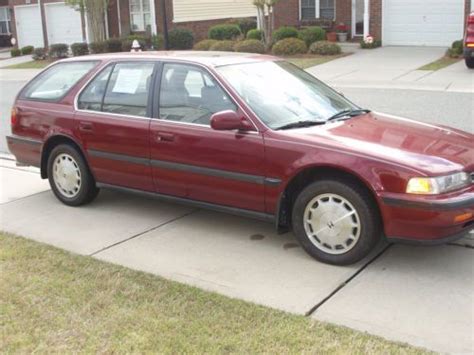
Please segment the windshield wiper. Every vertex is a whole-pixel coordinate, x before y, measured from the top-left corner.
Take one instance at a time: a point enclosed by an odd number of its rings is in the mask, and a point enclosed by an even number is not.
[[[364,114],[370,113],[371,111],[367,109],[357,109],[355,110],[351,109],[347,109],[339,112],[327,119],[326,122],[329,122],[346,116],[350,118]]]
[[[296,128],[311,127],[309,126],[321,125],[325,123],[326,122],[319,121],[307,120],[305,121],[299,121],[287,124],[276,128],[276,130],[283,130]]]

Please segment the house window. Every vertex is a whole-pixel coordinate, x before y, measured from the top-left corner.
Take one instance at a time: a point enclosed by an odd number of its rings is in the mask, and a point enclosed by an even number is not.
[[[316,17],[316,8],[315,4],[316,0],[301,0],[301,18],[302,20],[306,20],[315,19]]]
[[[320,18],[333,20],[335,17],[335,0],[300,0],[301,4],[301,20],[312,20],[316,18]]]
[[[10,34],[11,32],[11,24],[10,11],[8,7],[0,7],[0,34]]]
[[[319,0],[320,2],[320,17],[324,19],[328,19],[333,20],[335,17],[335,0]]]
[[[141,32],[146,31],[151,24],[150,0],[130,0],[130,12],[131,26],[131,30],[135,32]]]

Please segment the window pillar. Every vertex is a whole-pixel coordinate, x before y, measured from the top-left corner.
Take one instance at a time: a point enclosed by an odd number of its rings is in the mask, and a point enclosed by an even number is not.
[[[148,0],[150,1],[150,5],[151,29],[151,33],[152,35],[156,35],[157,33],[157,28],[156,13],[155,4],[155,0]]]
[[[369,24],[370,18],[370,1],[368,0],[364,0],[364,28],[363,30],[364,32],[363,35],[365,39],[370,33],[370,22]]]

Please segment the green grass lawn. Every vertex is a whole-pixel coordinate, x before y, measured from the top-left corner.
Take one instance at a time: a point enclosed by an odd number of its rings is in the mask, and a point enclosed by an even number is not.
[[[445,56],[433,62],[418,68],[418,70],[434,71],[442,69],[448,66],[458,62],[462,59],[460,58],[453,58]]]
[[[41,69],[47,66],[52,63],[51,61],[47,60],[40,60],[36,61],[35,60],[27,62],[12,65],[2,68],[3,69]]]
[[[0,233],[0,347],[3,353],[28,353],[32,352],[51,353],[138,353],[149,352],[172,353],[348,353],[421,354],[425,351],[338,326],[317,322],[305,317],[290,314],[238,300],[232,299],[141,272],[99,261],[90,257],[74,255],[58,249],[21,238]]]
[[[310,67],[326,63],[333,60],[352,54],[350,53],[343,53],[338,55],[329,55],[325,56],[317,55],[304,55],[284,57],[284,59],[298,66],[303,69],[310,68]]]

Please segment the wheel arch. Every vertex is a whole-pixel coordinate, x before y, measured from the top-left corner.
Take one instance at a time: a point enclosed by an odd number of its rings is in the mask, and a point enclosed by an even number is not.
[[[89,167],[88,161],[85,153],[82,148],[72,137],[65,135],[61,134],[57,134],[49,137],[45,142],[42,149],[41,154],[41,163],[40,168],[41,174],[41,178],[45,179],[48,178],[47,166],[50,153],[57,146],[61,144],[67,144],[72,146],[77,149],[86,163],[87,167]]]
[[[291,217],[293,205],[298,194],[307,186],[314,181],[321,180],[327,177],[342,179],[356,184],[368,192],[380,217],[380,220],[383,226],[382,213],[377,196],[376,192],[368,181],[354,171],[341,168],[330,165],[318,165],[304,168],[294,175],[287,183],[284,189],[281,193],[278,202],[276,218],[276,225],[279,231],[283,231],[288,230],[291,226]]]

